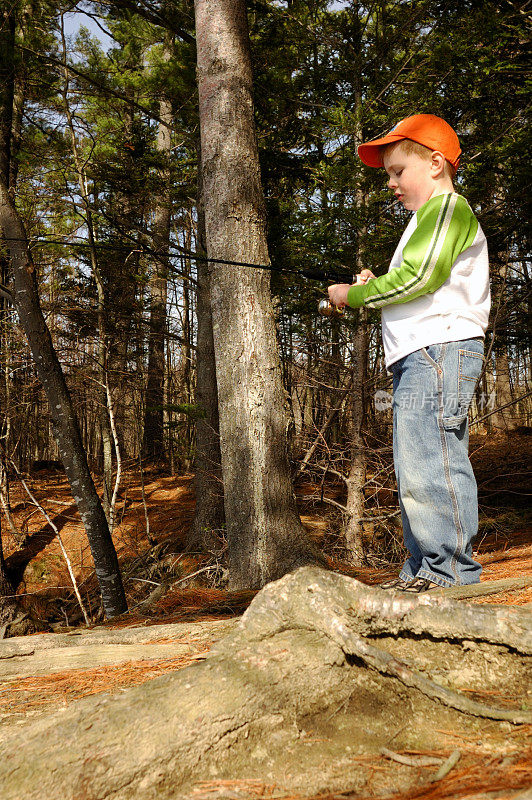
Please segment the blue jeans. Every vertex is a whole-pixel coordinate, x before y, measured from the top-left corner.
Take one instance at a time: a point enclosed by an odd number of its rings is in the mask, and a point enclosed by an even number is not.
[[[469,584],[479,582],[481,565],[472,558],[472,541],[478,530],[477,486],[468,455],[468,411],[483,362],[483,339],[477,338],[467,340],[431,345],[411,353],[391,365],[394,391],[393,406],[393,453],[405,544],[410,554],[399,575],[406,581],[416,577],[426,578],[442,586]]]

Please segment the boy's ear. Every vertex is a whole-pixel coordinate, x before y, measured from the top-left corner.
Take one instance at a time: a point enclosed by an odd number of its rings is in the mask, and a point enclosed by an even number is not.
[[[431,166],[433,177],[437,178],[444,172],[445,166],[445,158],[443,154],[439,151],[433,151],[431,160],[432,162]]]

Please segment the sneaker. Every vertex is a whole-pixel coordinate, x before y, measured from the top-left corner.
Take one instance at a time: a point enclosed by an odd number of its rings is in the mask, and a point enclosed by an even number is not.
[[[398,587],[402,591],[410,593],[419,593],[432,590],[444,588],[438,584],[425,578],[415,578],[405,584],[404,587]]]
[[[410,581],[406,581],[399,577],[392,579],[380,584],[379,583],[380,588],[387,590],[390,589],[405,590],[408,585],[409,585]]]

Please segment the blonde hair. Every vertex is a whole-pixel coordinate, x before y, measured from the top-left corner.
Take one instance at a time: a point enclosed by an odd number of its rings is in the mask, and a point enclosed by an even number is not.
[[[381,149],[381,155],[384,156],[384,153],[392,148],[396,148],[406,155],[414,154],[427,161],[431,160],[432,154],[434,150],[410,139],[404,139],[385,145]],[[449,161],[445,160],[444,168],[446,176],[452,181],[453,181],[457,171],[450,163]]]

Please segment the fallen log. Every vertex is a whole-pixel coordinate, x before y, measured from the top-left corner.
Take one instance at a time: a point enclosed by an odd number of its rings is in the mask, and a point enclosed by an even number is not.
[[[477,597],[486,596],[525,589],[532,586],[532,576],[522,576],[517,578],[508,578],[460,586],[455,586],[441,590],[447,598],[460,599],[465,599]]]
[[[29,637],[16,637],[0,642],[0,687],[2,681],[32,676],[41,676],[73,669],[91,669],[97,667],[123,664],[127,662],[171,658],[192,653],[229,632],[235,625],[236,620],[222,620],[183,624],[179,623],[114,630],[103,629],[55,634],[40,634]]]
[[[212,620],[197,622],[139,625],[115,629],[100,627],[90,629],[78,628],[68,632],[44,633],[10,638],[0,642],[0,662],[4,659],[32,654],[46,649],[69,648],[82,646],[148,644],[154,640],[182,638],[185,630],[187,637],[191,636],[198,640],[210,640],[229,633],[236,623],[235,618],[225,620]]]

